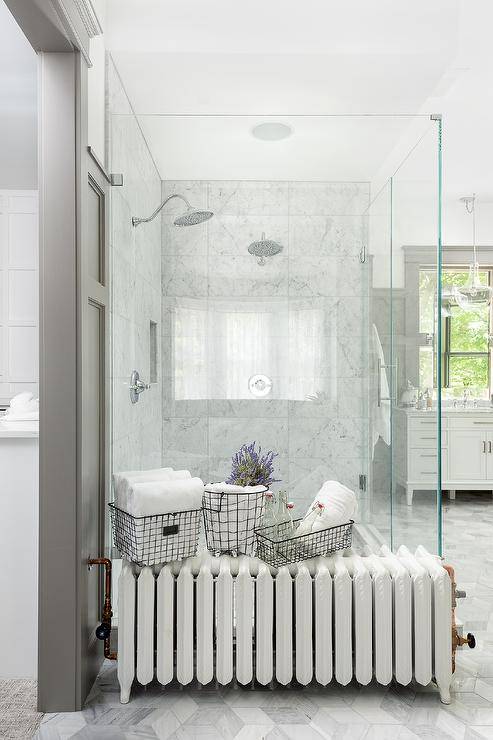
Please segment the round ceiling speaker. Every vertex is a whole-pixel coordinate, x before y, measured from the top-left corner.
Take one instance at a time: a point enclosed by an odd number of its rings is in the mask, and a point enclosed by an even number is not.
[[[289,125],[279,122],[265,122],[255,126],[252,130],[253,137],[263,141],[279,141],[287,138],[292,135],[293,131]]]

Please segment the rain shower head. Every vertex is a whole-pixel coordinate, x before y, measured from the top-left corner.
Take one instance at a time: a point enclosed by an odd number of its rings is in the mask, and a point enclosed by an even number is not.
[[[184,201],[187,207],[186,212],[174,218],[174,226],[189,226],[199,224],[211,218],[215,214],[211,211],[193,208],[185,197],[179,194],[173,194],[168,196],[149,217],[145,218],[132,217],[132,225],[135,227],[142,223],[146,223],[152,221],[169,201],[174,198],[178,198]]]
[[[180,227],[185,226],[196,225],[210,219],[214,215],[212,211],[196,209],[189,207],[186,212],[179,216],[175,218],[174,225]]]
[[[279,253],[283,250],[283,246],[276,241],[265,238],[265,233],[262,233],[261,239],[259,241],[255,241],[250,244],[248,248],[249,253],[257,257],[258,265],[266,265],[266,258],[273,256]]]

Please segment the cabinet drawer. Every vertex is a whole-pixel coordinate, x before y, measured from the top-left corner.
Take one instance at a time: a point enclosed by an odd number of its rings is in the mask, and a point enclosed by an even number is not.
[[[425,431],[434,429],[436,434],[437,426],[437,418],[436,413],[432,412],[424,418],[420,418],[412,417],[409,421],[409,429],[414,431],[421,430]]]
[[[429,429],[411,430],[409,437],[409,446],[412,448],[436,448],[438,438],[436,429],[430,428]],[[441,443],[442,448],[447,446],[448,443],[447,432],[442,430]]]
[[[437,456],[431,451],[415,449],[410,451],[408,477],[415,482],[421,480],[425,481],[429,480],[432,485],[438,476],[438,471]],[[442,450],[442,467],[446,466],[447,450]]]
[[[473,431],[493,431],[493,417],[490,419],[488,414],[487,419],[482,416],[470,417],[462,416],[455,418],[449,418],[449,427],[451,430],[456,429],[469,429]]]

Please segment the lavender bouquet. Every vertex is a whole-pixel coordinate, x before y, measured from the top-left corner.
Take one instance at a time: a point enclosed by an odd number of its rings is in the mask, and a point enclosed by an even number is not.
[[[274,473],[273,460],[279,455],[271,450],[263,454],[260,444],[256,450],[256,441],[249,444],[244,444],[232,458],[232,468],[230,476],[226,482],[233,485],[248,486],[263,485],[269,487],[272,483],[280,481],[273,477]]]

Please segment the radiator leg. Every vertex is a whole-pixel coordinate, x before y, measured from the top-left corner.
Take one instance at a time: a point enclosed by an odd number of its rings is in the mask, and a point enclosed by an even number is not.
[[[438,685],[439,692],[440,696],[440,699],[442,703],[447,705],[451,703],[451,701],[450,686],[443,687],[443,686]]]
[[[131,687],[124,687],[120,685],[120,703],[125,704],[129,703]]]

